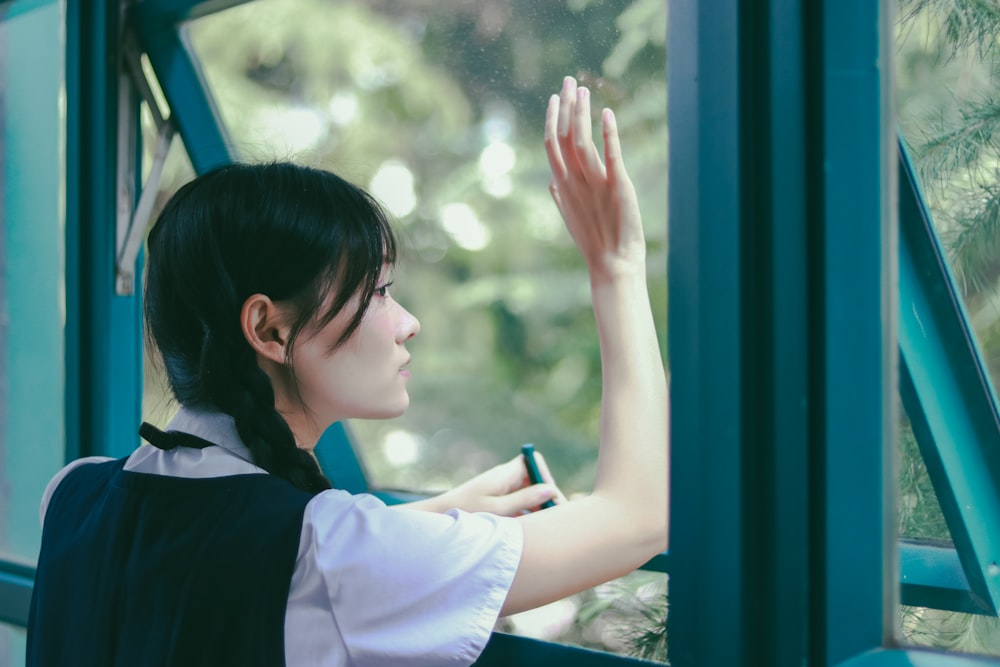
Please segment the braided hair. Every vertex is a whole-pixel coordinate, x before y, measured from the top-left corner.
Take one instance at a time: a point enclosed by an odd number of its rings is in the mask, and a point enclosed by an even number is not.
[[[368,193],[329,172],[280,162],[264,164],[233,164],[211,171],[186,184],[169,200],[149,235],[144,304],[147,337],[161,355],[172,392],[181,405],[221,411],[233,417],[238,432],[258,466],[304,490],[315,492],[331,486],[311,454],[297,446],[291,429],[275,408],[275,390],[240,328],[240,312],[245,300],[256,293],[293,304],[296,312],[286,347],[286,362],[291,373],[292,350],[299,333],[310,323],[326,326],[357,293],[361,304],[337,342],[338,347],[356,331],[367,309],[385,263],[394,263],[397,244],[386,215]]]

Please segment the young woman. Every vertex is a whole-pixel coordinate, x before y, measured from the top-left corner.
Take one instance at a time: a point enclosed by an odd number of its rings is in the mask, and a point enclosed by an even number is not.
[[[400,508],[388,508],[375,498],[333,490],[310,452],[323,431],[337,419],[397,417],[409,406],[406,342],[420,331],[418,321],[388,291],[397,246],[385,215],[366,193],[330,173],[284,164],[228,166],[196,178],[171,198],[150,235],[145,300],[148,330],[163,358],[173,393],[182,407],[164,433],[143,424],[145,444],[124,460],[93,458],[73,462],[51,481],[42,502],[43,535],[28,631],[28,665],[423,665],[474,663],[499,616],[530,609],[627,573],[667,546],[667,389],[646,290],[644,240],[635,192],[623,166],[614,115],[603,111],[603,160],[592,139],[589,92],[569,77],[546,111],[546,148],[552,172],[551,193],[588,267],[604,366],[601,437],[596,488],[585,498],[566,503],[550,480],[533,486],[516,458],[441,496]],[[553,496],[561,501],[553,509],[529,512]]]

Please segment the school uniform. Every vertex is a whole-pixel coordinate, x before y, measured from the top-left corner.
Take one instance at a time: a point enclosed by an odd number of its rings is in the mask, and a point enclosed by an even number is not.
[[[469,665],[477,659],[493,629],[520,560],[524,535],[515,519],[453,510],[443,514],[389,508],[375,497],[331,490],[310,496],[254,465],[229,416],[183,408],[167,427],[167,437],[194,437],[218,446],[163,449],[144,444],[125,460],[92,457],[71,463],[52,479],[42,499],[43,541],[28,630],[28,665],[278,665],[300,666],[371,665]]]

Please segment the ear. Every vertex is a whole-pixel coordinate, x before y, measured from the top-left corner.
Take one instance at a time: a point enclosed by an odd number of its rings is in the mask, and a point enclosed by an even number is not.
[[[245,301],[241,309],[240,320],[243,335],[251,347],[260,356],[280,365],[285,365],[287,359],[286,355],[290,326],[286,323],[288,319],[286,311],[263,294],[253,294]]]

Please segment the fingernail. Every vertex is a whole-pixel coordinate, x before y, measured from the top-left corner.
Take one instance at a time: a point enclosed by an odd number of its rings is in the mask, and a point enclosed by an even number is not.
[[[573,83],[575,83],[574,78],[570,76],[565,76],[564,81],[563,88],[567,90],[571,88]]]
[[[589,97],[589,92],[588,88],[584,87],[580,87],[577,92],[578,99],[583,100]]]

